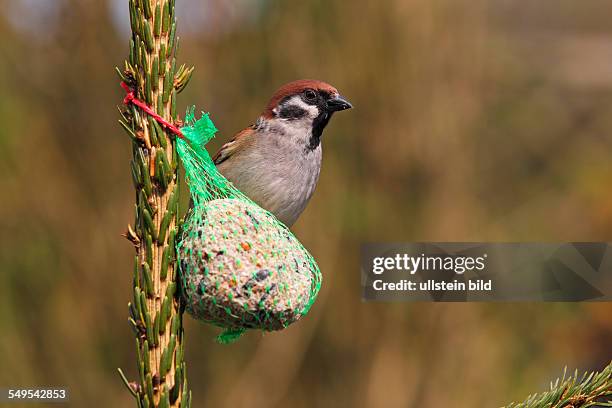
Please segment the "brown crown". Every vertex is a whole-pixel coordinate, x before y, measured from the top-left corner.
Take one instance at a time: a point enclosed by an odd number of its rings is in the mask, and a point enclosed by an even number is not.
[[[268,103],[263,113],[264,118],[273,118],[273,110],[280,102],[280,101],[289,96],[295,95],[300,93],[307,89],[312,89],[316,91],[323,91],[333,95],[339,92],[331,85],[322,81],[307,79],[303,79],[287,83],[279,88],[274,94]]]

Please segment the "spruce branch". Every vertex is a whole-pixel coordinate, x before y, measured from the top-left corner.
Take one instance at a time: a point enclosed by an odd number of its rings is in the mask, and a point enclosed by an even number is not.
[[[524,402],[518,403],[512,403],[505,408],[577,408],[600,407],[612,407],[612,361],[608,366],[598,373],[593,372],[580,376],[576,370],[570,377],[566,378],[567,374],[565,370],[562,378],[557,380],[550,385],[550,390],[542,393],[529,396]]]
[[[178,228],[177,222],[179,189],[178,160],[174,138],[148,114],[132,104],[120,108],[120,124],[130,138],[132,145],[131,175],[135,189],[135,221],[133,227],[129,225],[124,235],[134,245],[136,252],[133,276],[133,301],[128,304],[130,324],[136,336],[137,357],[139,380],[130,382],[119,369],[122,380],[136,400],[138,407],[189,407],[191,397],[187,384],[183,347],[182,309],[177,294],[177,281],[175,259],[175,240]],[[176,95],[187,83],[194,68],[176,67],[176,52],[177,48],[175,0],[129,0],[129,10],[132,35],[129,46],[129,56],[123,68],[116,72],[138,100],[143,101],[167,122],[177,124]]]

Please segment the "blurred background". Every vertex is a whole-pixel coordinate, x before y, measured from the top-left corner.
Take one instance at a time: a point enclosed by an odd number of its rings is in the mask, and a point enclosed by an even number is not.
[[[611,241],[612,237],[612,10],[608,0],[542,0],[535,2],[500,0],[439,1],[417,0],[351,1],[177,0],[180,61],[197,66],[191,83],[179,98],[180,111],[192,104],[209,111],[220,131],[212,149],[255,120],[270,95],[281,83],[298,78],[317,78],[333,83],[356,107],[334,118],[323,137],[324,159],[319,188],[293,231],[314,254],[325,277],[322,292],[308,317],[280,333],[251,332],[234,345],[217,345],[213,340],[219,330],[186,317],[186,358],[195,406],[242,407],[495,407],[544,389],[564,368],[601,369],[611,359],[612,311],[610,304],[429,304],[362,303],[359,282],[359,245],[368,241]],[[133,248],[120,234],[133,219],[133,192],[129,171],[130,142],[117,123],[117,107],[123,96],[114,69],[128,54],[127,0],[5,0],[0,13],[0,386],[68,386],[73,406],[135,406],[115,370],[121,366],[131,379],[136,377],[134,338],[126,320],[131,290]]]

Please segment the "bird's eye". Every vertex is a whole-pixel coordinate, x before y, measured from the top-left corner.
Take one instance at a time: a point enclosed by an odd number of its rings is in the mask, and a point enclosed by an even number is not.
[[[316,99],[316,95],[317,96],[315,91],[310,89],[307,89],[304,93],[305,98],[310,101],[314,101]]]

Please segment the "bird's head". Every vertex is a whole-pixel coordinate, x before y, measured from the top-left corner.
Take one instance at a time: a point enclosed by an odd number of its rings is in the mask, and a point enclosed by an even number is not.
[[[312,128],[312,137],[319,139],[334,112],[350,109],[352,105],[340,95],[336,88],[324,82],[316,80],[298,80],[286,84],[279,88],[271,98],[262,115],[265,120],[279,120],[298,128]]]

